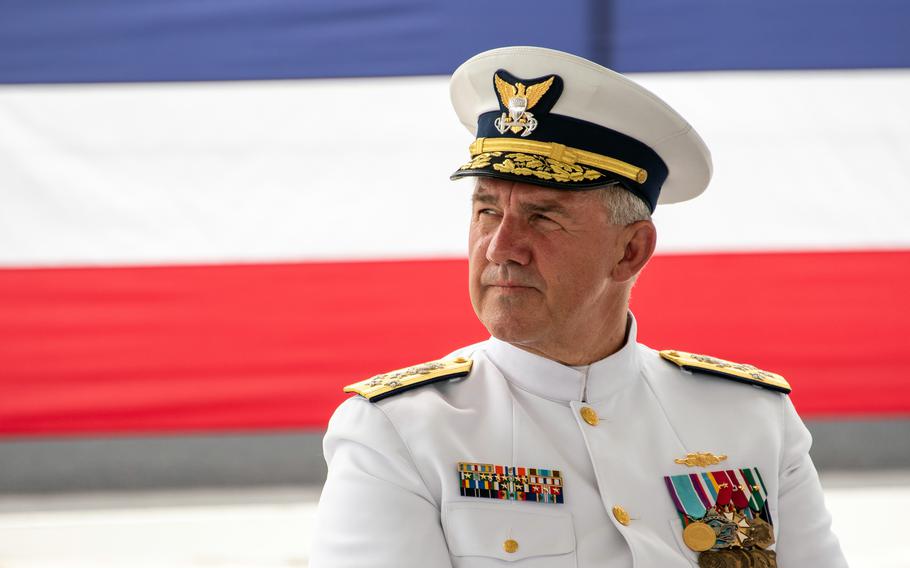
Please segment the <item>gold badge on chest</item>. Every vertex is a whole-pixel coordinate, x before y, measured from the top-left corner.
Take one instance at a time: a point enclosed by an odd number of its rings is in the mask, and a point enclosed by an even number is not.
[[[710,452],[698,452],[696,453],[688,453],[685,458],[678,458],[674,460],[675,463],[688,466],[689,467],[705,467],[709,465],[715,465],[727,459],[727,455],[723,454],[719,455],[715,455]]]

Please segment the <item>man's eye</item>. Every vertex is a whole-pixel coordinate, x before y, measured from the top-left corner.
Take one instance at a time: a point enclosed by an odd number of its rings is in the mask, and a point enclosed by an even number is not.
[[[498,215],[497,211],[487,208],[482,209],[478,210],[478,215],[482,216],[487,215]]]

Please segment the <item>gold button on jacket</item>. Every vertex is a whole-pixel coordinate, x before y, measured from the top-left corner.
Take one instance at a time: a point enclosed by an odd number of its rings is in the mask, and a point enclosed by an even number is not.
[[[612,508],[613,515],[619,523],[625,526],[629,525],[631,520],[629,515],[627,511],[621,506],[617,505]]]
[[[582,417],[585,422],[592,426],[596,426],[599,422],[599,418],[596,412],[593,408],[587,406],[581,407],[580,413]]]

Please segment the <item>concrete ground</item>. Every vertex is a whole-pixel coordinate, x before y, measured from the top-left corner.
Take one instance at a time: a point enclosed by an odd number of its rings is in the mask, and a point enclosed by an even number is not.
[[[180,568],[239,568],[306,567],[318,488],[292,487],[271,488],[91,493],[44,495],[7,495],[0,497],[0,568],[102,568],[157,567]],[[853,568],[910,568],[910,541],[903,533],[903,518],[910,509],[910,470],[885,472],[826,473],[823,478],[829,507],[846,554]]]

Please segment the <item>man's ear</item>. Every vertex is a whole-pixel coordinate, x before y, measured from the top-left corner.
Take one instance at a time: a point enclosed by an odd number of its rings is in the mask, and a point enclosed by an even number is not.
[[[618,282],[626,282],[636,277],[638,273],[642,270],[652,256],[656,246],[656,228],[651,220],[643,220],[629,224],[623,228],[620,239],[625,245],[623,256],[615,266],[612,272],[613,279]]]

